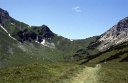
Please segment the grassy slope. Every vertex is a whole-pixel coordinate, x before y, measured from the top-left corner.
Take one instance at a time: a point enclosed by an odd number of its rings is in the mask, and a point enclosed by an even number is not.
[[[102,64],[102,65],[99,75],[100,76],[99,83],[128,83],[128,67],[127,62],[118,63],[120,62],[118,62],[114,63],[110,62],[106,64]]]
[[[101,68],[100,64],[99,66],[94,67],[80,66],[76,69],[73,71],[69,71],[69,74],[68,72],[69,75],[65,75],[64,74],[63,79],[60,79],[56,82],[59,83],[100,83],[98,82],[99,78],[98,74]]]
[[[119,63],[111,63],[103,64],[99,64],[94,66],[94,63],[92,67],[92,65],[85,66],[87,65],[82,65],[74,69],[69,71],[58,79],[56,82],[57,83],[128,83],[128,67],[126,62],[121,63],[117,62]]]
[[[27,28],[28,30],[30,28],[29,25],[26,24],[22,22],[20,22],[14,19],[10,19],[9,21],[5,22],[4,26],[6,29],[10,34],[15,36],[16,34],[19,30],[23,30]]]
[[[36,83],[34,82],[38,83],[36,82],[41,83],[51,83],[56,82],[57,79],[60,79],[58,78],[64,75],[62,74],[64,74],[68,71],[73,68],[75,68],[78,66],[74,64],[61,63],[57,63],[55,64],[33,64],[25,66],[19,66],[15,67],[5,68],[0,69],[0,82],[16,82],[21,83],[19,82],[23,83],[23,82],[27,83],[25,82],[29,83],[27,82]]]
[[[23,66],[12,67],[8,68],[4,68],[0,69],[0,82],[13,82],[24,83],[28,82],[35,83],[127,83],[128,81],[128,67],[126,62],[122,62],[124,63],[113,63],[101,64],[94,67],[95,66],[91,66],[89,67],[85,65],[80,65],[65,63],[47,64],[34,64]]]
[[[63,52],[64,52],[65,57],[68,57],[68,59],[70,55],[70,58],[72,54],[73,55],[77,50],[82,49],[87,49],[87,48],[89,45],[91,43],[95,41],[96,41],[97,36],[91,37],[86,39],[76,40],[71,41],[68,39],[61,36],[54,36],[56,37],[51,40],[55,43],[57,49]]]
[[[115,46],[114,46],[107,50],[103,52],[101,52],[91,57],[89,57],[89,60],[91,60],[87,63],[97,63],[110,62],[128,62],[128,42],[126,42],[119,45]]]

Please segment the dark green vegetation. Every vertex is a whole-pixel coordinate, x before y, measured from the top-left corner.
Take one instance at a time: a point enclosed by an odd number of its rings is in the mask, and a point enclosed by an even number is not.
[[[110,46],[112,47],[107,50],[102,52],[100,52],[94,55],[90,56],[88,56],[84,62],[81,63],[93,63],[98,64],[99,63],[114,62],[121,62],[119,63],[124,62],[128,62],[128,42],[125,42],[116,46]]]

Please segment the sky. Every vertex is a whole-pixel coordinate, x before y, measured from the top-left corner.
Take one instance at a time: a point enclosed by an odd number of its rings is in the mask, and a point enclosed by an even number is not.
[[[114,25],[120,20],[128,16],[128,0],[0,0],[0,8],[7,10],[12,17],[20,21],[28,24],[32,26],[40,26],[44,24],[48,26],[53,32],[57,34],[65,37],[71,39],[83,39],[97,35],[100,35],[106,31]]]

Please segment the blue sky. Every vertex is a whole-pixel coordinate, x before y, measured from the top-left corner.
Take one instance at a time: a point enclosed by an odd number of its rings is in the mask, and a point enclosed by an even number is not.
[[[101,34],[110,28],[120,20],[128,16],[128,0],[0,0],[0,8],[2,8],[8,11],[12,17],[18,20],[26,23],[30,25],[35,25],[39,26],[44,24],[50,27],[51,30],[56,33],[70,39],[81,39]]]

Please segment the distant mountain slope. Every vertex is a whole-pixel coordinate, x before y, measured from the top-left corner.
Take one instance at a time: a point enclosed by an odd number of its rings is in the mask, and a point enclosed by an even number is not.
[[[95,41],[96,41],[98,36],[96,36],[84,39],[76,40],[72,40],[72,41],[66,38],[59,36],[60,37],[56,36],[54,36],[56,37],[51,40],[55,43],[57,49],[63,51],[64,52],[66,56],[69,56],[67,57],[68,59],[70,55],[74,54],[77,50],[84,49],[86,50],[87,48],[90,44],[91,43]]]

